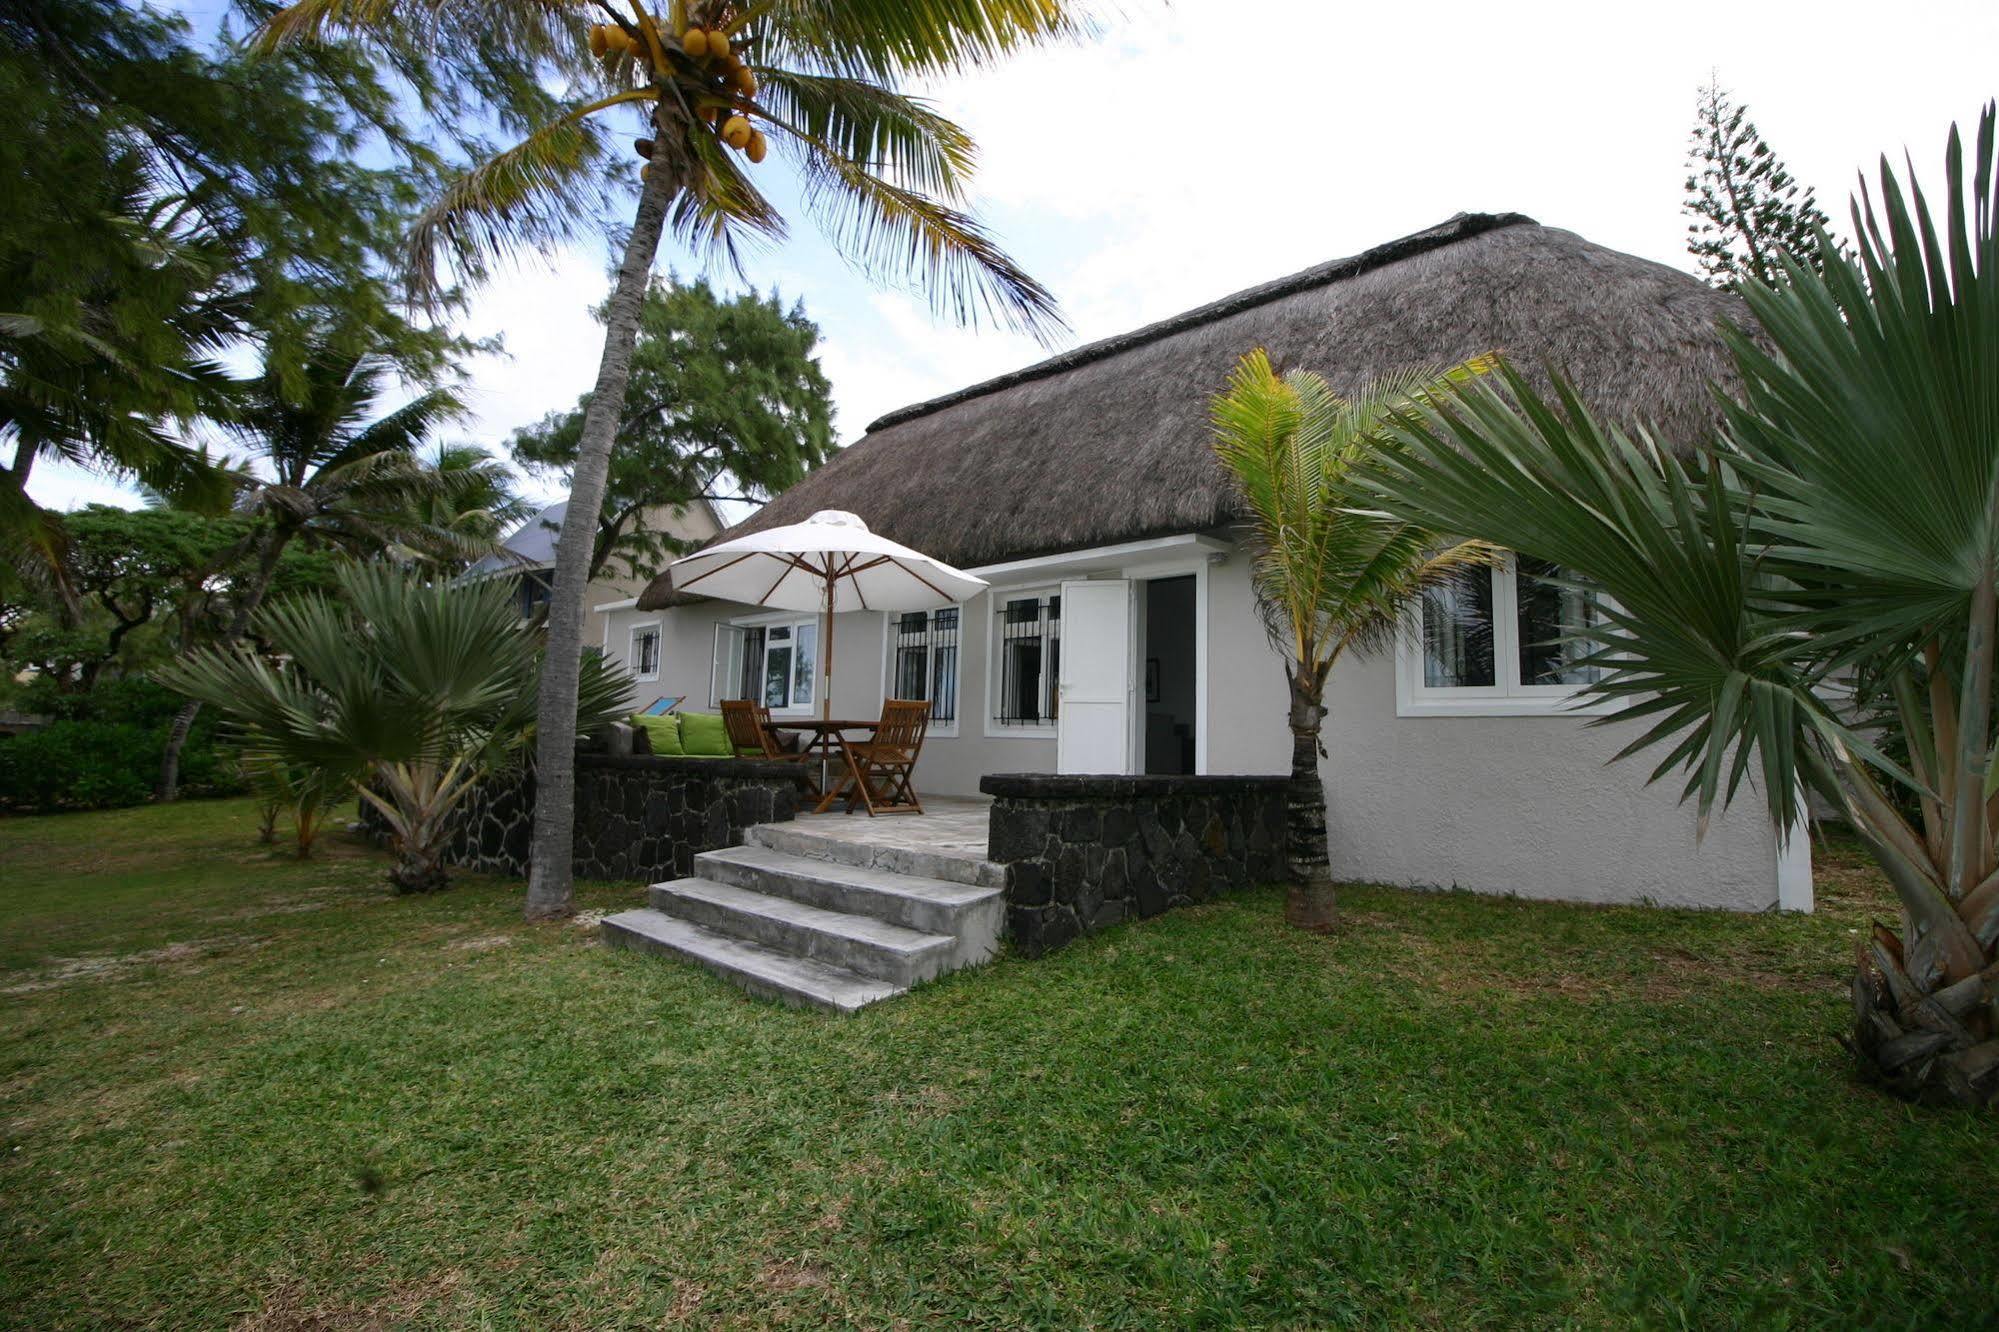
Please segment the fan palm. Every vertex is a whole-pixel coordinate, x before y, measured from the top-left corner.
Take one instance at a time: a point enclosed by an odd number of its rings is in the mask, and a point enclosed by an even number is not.
[[[479,781],[514,762],[531,738],[543,654],[540,636],[521,621],[508,588],[498,583],[432,583],[390,566],[351,564],[340,571],[338,598],[315,595],[280,599],[256,615],[257,634],[276,656],[270,661],[245,645],[205,648],[161,672],[162,682],[220,710],[242,730],[245,761],[293,773],[316,774],[327,792],[360,783],[360,797],[380,813],[390,830],[395,859],[389,877],[400,892],[430,891],[446,885],[443,854],[454,812]],[[586,730],[612,719],[625,703],[630,683],[592,654],[582,669],[579,717]]]
[[[1343,655],[1373,650],[1391,641],[1406,603],[1425,589],[1491,557],[1490,549],[1475,541],[1441,545],[1427,528],[1361,508],[1356,471],[1379,449],[1378,436],[1392,408],[1484,373],[1490,362],[1472,360],[1442,373],[1415,371],[1374,381],[1349,397],[1336,394],[1324,378],[1307,370],[1278,375],[1261,349],[1244,356],[1211,406],[1216,454],[1229,475],[1246,516],[1242,536],[1250,553],[1252,590],[1272,643],[1284,657],[1293,745],[1288,805],[1289,921],[1304,928],[1323,929],[1333,922],[1335,895],[1328,857],[1325,798],[1319,769],[1326,680]]]
[[[1792,256],[1778,284],[1743,290],[1766,342],[1729,330],[1744,394],[1725,404],[1726,432],[1693,459],[1598,421],[1565,383],[1546,401],[1518,375],[1406,416],[1396,427],[1405,449],[1387,457],[1375,482],[1388,505],[1412,521],[1473,534],[1562,565],[1602,585],[1614,600],[1584,636],[1605,673],[1591,689],[1624,705],[1616,717],[1647,723],[1623,753],[1663,749],[1654,780],[1680,769],[1703,822],[1753,774],[1784,836],[1798,835],[1808,789],[1833,804],[1866,842],[1900,899],[1900,931],[1879,924],[1860,942],[1850,1043],[1866,1072],[1908,1096],[1999,1104],[1999,786],[1993,759],[1994,640],[1999,568],[1999,177],[1995,176],[1994,107],[1986,106],[1969,175],[1955,126],[1946,151],[1947,207],[1941,217],[1883,161],[1878,201],[1864,192],[1853,207],[1857,253],[1839,257],[1822,236],[1823,274]]]
[[[476,474],[425,468],[418,451],[433,429],[461,412],[459,400],[449,388],[432,388],[393,410],[380,410],[395,382],[399,365],[384,345],[340,337],[311,346],[296,367],[271,365],[240,387],[227,426],[248,455],[236,506],[239,512],[256,520],[242,548],[226,552],[217,568],[248,567],[221,644],[240,641],[272,585],[285,550],[299,540],[364,556],[406,547],[474,556],[491,546],[426,521],[423,505],[434,497],[447,503],[478,484]],[[179,754],[200,706],[197,700],[184,707],[169,733],[158,786],[163,801],[177,794]]]
[[[422,36],[443,47],[501,28],[525,62],[567,67],[584,47],[601,53],[602,88],[457,180],[419,220],[410,240],[416,290],[436,292],[438,260],[448,255],[458,273],[478,273],[495,256],[562,237],[583,217],[604,176],[602,118],[623,106],[643,111],[643,181],[606,314],[606,343],[582,429],[550,599],[549,628],[555,661],[541,708],[535,845],[527,905],[529,917],[566,916],[573,908],[569,873],[573,796],[574,688],[568,665],[580,651],[584,593],[611,448],[623,404],[640,307],[662,234],[669,225],[683,243],[733,259],[742,240],[781,238],[786,222],[749,170],[773,148],[800,180],[802,205],[861,268],[927,289],[936,308],[965,322],[988,318],[1044,335],[1058,325],[1051,295],[1009,259],[964,207],[975,150],[965,131],[897,86],[906,80],[982,66],[1019,48],[1080,33],[1074,0],[673,0],[656,10],[643,0],[601,0],[588,15],[609,20],[586,30],[583,7],[528,0],[301,0],[271,17],[262,34],[265,47],[332,34]]]

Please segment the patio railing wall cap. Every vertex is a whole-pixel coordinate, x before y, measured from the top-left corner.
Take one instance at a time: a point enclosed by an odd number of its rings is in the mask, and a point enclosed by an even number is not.
[[[1176,796],[1216,795],[1283,788],[1290,780],[1289,775],[1152,775],[1004,773],[982,776],[979,789],[982,793],[999,798],[1069,800],[1100,798],[1170,798]]]

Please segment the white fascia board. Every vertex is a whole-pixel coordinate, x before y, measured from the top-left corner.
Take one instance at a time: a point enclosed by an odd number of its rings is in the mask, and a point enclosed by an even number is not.
[[[1149,563],[1179,556],[1202,555],[1213,558],[1227,555],[1233,548],[1231,542],[1197,533],[1186,533],[1169,536],[1006,562],[969,569],[965,571],[994,584],[1006,585],[1045,580],[1052,574],[1122,570],[1137,563]]]
[[[592,610],[596,613],[603,613],[621,610],[636,609],[638,602],[637,596],[616,601],[595,605]]]

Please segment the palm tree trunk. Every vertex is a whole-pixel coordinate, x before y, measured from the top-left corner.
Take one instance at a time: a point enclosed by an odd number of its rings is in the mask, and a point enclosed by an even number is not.
[[[241,641],[274,580],[279,559],[290,538],[289,531],[282,533],[273,528],[259,535],[256,547],[258,558],[256,574],[236,610],[220,646],[227,647]],[[202,705],[198,700],[189,700],[178,712],[171,726],[162,758],[157,791],[158,801],[171,802],[177,798],[180,757]]]
[[[682,136],[682,126],[669,123],[654,136],[654,153],[607,313],[605,342],[598,377],[585,413],[547,608],[547,644],[538,700],[535,771],[536,809],[525,914],[529,920],[559,919],[573,914],[572,852],[573,848],[574,758],[583,612],[611,453],[622,412],[641,309],[669,207],[684,171],[671,148]],[[661,119],[680,114],[661,104]]]
[[[1321,701],[1322,685],[1295,663],[1288,679],[1291,700],[1289,722],[1293,740],[1292,767],[1287,799],[1287,861],[1289,876],[1286,911],[1287,922],[1301,929],[1324,932],[1336,924],[1336,893],[1330,869],[1324,788],[1318,765],[1321,727],[1326,710]]]

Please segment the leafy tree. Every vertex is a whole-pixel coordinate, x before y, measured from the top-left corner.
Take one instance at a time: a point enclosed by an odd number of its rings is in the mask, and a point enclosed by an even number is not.
[[[229,345],[248,343],[268,364],[296,368],[311,332],[331,321],[365,325],[390,310],[382,256],[396,241],[435,161],[429,149],[403,131],[389,88],[357,50],[329,46],[259,62],[196,42],[185,21],[118,0],[20,0],[0,9],[0,92],[15,130],[0,138],[0,170],[13,185],[0,199],[0,442],[11,447],[0,474],[0,552],[30,580],[61,580],[64,534],[59,520],[35,506],[25,490],[37,458],[52,455],[130,476],[191,503],[225,504],[228,488],[200,452],[181,442],[181,426],[227,410],[228,383],[216,358]],[[364,146],[386,149],[381,166],[359,166]]]
[[[304,789],[295,799],[300,809],[324,808],[329,796],[359,783],[360,798],[380,813],[391,830],[394,861],[388,876],[399,892],[428,892],[448,886],[442,857],[454,812],[480,780],[518,760],[530,741],[544,653],[540,635],[523,625],[505,585],[432,582],[389,566],[351,564],[341,571],[339,596],[315,595],[273,603],[257,619],[257,631],[277,655],[271,660],[245,647],[207,648],[163,670],[163,681],[220,710],[242,729],[245,757]],[[593,653],[582,660],[578,718],[585,730],[601,726],[627,706],[629,680]]]
[[[787,311],[776,298],[749,293],[723,301],[704,280],[688,285],[655,281],[642,306],[626,398],[611,459],[589,570],[592,580],[608,566],[628,576],[649,576],[667,557],[684,552],[684,544],[647,522],[652,509],[682,509],[705,499],[760,500],[787,488],[829,455],[833,447],[831,389],[814,355],[819,331],[797,304]],[[532,469],[566,476],[575,463],[591,396],[586,393],[574,411],[553,414],[515,434],[514,458]]]
[[[1947,210],[1940,217],[1882,161],[1880,195],[1853,206],[1857,256],[1818,247],[1824,271],[1786,254],[1778,283],[1742,288],[1770,348],[1738,329],[1728,333],[1745,394],[1726,403],[1727,431],[1691,459],[1598,420],[1565,383],[1549,403],[1517,375],[1405,418],[1377,483],[1388,505],[1411,522],[1477,536],[1563,566],[1608,592],[1602,623],[1579,634],[1605,673],[1589,688],[1647,727],[1624,751],[1664,750],[1652,779],[1680,770],[1703,823],[1753,775],[1783,836],[1800,836],[1808,789],[1844,813],[1892,883],[1901,907],[1900,932],[1878,925],[1860,942],[1851,1043],[1866,1074],[1909,1096],[1999,1105],[1999,767],[1994,761],[1995,633],[1999,633],[1999,277],[1999,180],[1993,104],[1982,113],[1970,176],[1955,126],[1946,153]],[[1914,815],[1887,796],[1898,784],[1916,795]],[[1909,757],[1905,767],[1886,758],[1887,739]]]
[[[274,363],[241,387],[229,428],[251,455],[236,510],[254,521],[241,549],[230,553],[227,564],[248,560],[229,622],[218,638],[224,646],[240,640],[277,576],[282,556],[296,541],[364,556],[405,546],[453,554],[481,553],[485,546],[422,521],[422,504],[433,495],[455,496],[468,475],[425,468],[418,450],[434,429],[463,411],[455,390],[433,386],[399,407],[383,410],[405,360],[398,353],[408,344],[424,345],[432,336],[397,322],[376,330],[368,343],[337,328],[316,343],[296,368]],[[158,792],[164,801],[175,798],[180,741],[200,708],[198,699],[185,707],[163,758]]]
[[[1831,225],[1812,192],[1793,178],[1747,116],[1747,106],[1735,106],[1716,80],[1701,89],[1696,127],[1692,133],[1684,209],[1690,216],[1688,249],[1712,284],[1733,291],[1750,281],[1768,285],[1782,276],[1782,255],[1791,254],[1816,272],[1826,262],[1820,251]]]
[[[1251,585],[1272,643],[1285,659],[1289,699],[1288,722],[1293,738],[1287,845],[1290,878],[1286,918],[1301,928],[1324,929],[1333,924],[1336,902],[1327,846],[1325,795],[1319,769],[1326,680],[1343,655],[1373,650],[1392,640],[1403,606],[1420,591],[1492,556],[1481,543],[1443,544],[1425,527],[1380,515],[1359,503],[1358,469],[1377,451],[1376,439],[1391,408],[1484,373],[1490,362],[1470,361],[1441,374],[1416,372],[1377,380],[1350,398],[1337,395],[1323,377],[1305,370],[1279,376],[1262,349],[1244,356],[1211,406],[1216,451],[1246,514],[1242,536],[1252,558]]]
[[[602,52],[600,89],[454,182],[420,218],[411,238],[417,290],[435,290],[438,258],[449,254],[457,272],[478,271],[494,256],[570,235],[600,194],[606,170],[600,117],[624,107],[642,111],[645,136],[634,145],[647,162],[606,316],[606,344],[580,436],[550,603],[551,667],[540,711],[536,831],[527,905],[531,919],[570,914],[575,681],[589,568],[644,295],[665,227],[689,244],[733,258],[740,240],[782,237],[785,218],[748,172],[775,146],[802,178],[801,203],[862,267],[927,288],[935,307],[963,320],[991,319],[1045,333],[1057,324],[1051,295],[1011,261],[963,207],[974,148],[964,131],[897,87],[901,82],[981,67],[1025,46],[1076,35],[1087,26],[1067,0],[777,0],[742,6],[726,0],[679,0],[657,13],[642,0],[603,0],[598,9],[610,21],[587,29],[573,8],[518,0],[387,0],[360,6],[341,0],[301,0],[272,17],[262,36],[266,50],[342,32],[447,46],[505,24],[525,75],[541,62]]]
[[[82,664],[74,684],[85,692],[94,686],[103,667],[118,660],[125,674],[142,662],[121,656],[121,649],[133,631],[156,629],[155,656],[170,655],[174,648],[166,635],[177,627],[184,643],[202,636],[219,580],[210,573],[227,554],[240,548],[247,525],[241,520],[166,509],[127,510],[106,506],[90,506],[66,517],[72,580],[80,596],[108,619],[100,652]]]
[[[16,635],[0,648],[0,657],[14,670],[30,670],[60,693],[85,693],[98,687],[107,673],[127,676],[218,635],[230,623],[233,597],[245,591],[245,553],[255,524],[243,515],[212,516],[164,508],[131,510],[93,505],[64,516],[72,588],[81,601],[79,614],[61,614],[46,592],[15,585],[11,593],[0,590],[0,617],[16,624]],[[294,545],[281,556],[271,586],[282,592],[330,585],[324,559]]]

